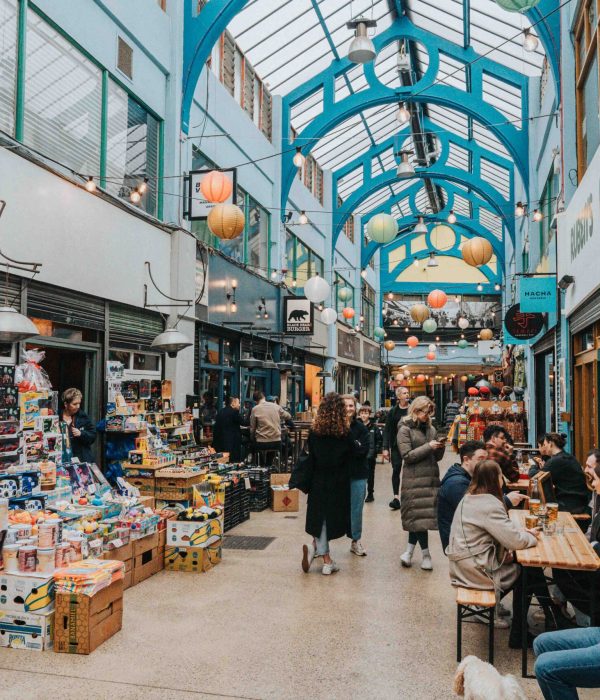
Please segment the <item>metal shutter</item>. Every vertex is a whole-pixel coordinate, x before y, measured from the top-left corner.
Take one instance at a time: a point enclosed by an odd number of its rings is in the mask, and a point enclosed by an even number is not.
[[[534,354],[538,354],[543,353],[551,349],[553,350],[555,346],[555,329],[553,328],[544,335],[533,347]]]
[[[255,73],[252,67],[246,59],[244,59],[243,105],[243,108],[249,115],[251,119],[253,119],[254,113],[254,85]]]
[[[21,296],[21,288],[22,282],[27,282],[20,277],[12,274],[7,275],[5,271],[0,271],[0,306],[10,305],[19,310],[20,310]]]
[[[153,339],[164,330],[164,322],[162,316],[156,312],[115,303],[111,303],[109,307],[109,343],[111,347],[122,347],[132,349],[145,350],[150,349],[150,345]]]
[[[223,53],[221,65],[221,81],[231,95],[234,95],[235,89],[235,43],[233,37],[229,32],[225,31],[222,36],[223,46]]]
[[[263,84],[262,91],[262,108],[261,131],[271,142],[272,139],[272,97]]]
[[[75,291],[33,281],[27,288],[27,312],[29,316],[35,317],[75,326],[103,331],[105,327],[105,301],[101,299]]]
[[[575,334],[585,329],[600,318],[600,291],[597,291],[573,314],[569,318],[571,333]]]

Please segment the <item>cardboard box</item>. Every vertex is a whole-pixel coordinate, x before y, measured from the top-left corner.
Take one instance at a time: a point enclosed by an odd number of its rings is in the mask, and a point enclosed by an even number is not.
[[[158,570],[157,558],[159,557],[159,551],[158,546],[134,558],[133,563],[133,581],[132,585],[136,585],[140,583],[155,574]]]
[[[155,495],[157,499],[168,500],[189,500],[193,498],[193,486],[200,483],[205,479],[203,473],[182,469],[165,469],[156,473],[155,480]]]
[[[165,570],[181,572],[202,573],[207,572],[220,562],[221,558],[221,548],[219,544],[218,546],[202,548],[200,547],[168,547],[165,549],[164,566]]]
[[[133,550],[132,555],[134,559],[138,557],[142,554],[159,546],[159,533],[156,532],[139,539],[133,540],[132,541]]]
[[[40,651],[52,648],[53,636],[54,612],[38,614],[8,611],[0,611],[0,647],[9,647],[15,649],[23,649]]]
[[[154,497],[155,489],[155,479],[151,477],[126,476],[125,479],[130,485],[139,490],[141,496],[150,496]]]
[[[159,530],[158,535],[159,536],[158,543],[159,548],[160,548],[164,549],[166,545],[166,529],[162,528],[164,529]]]
[[[129,542],[128,544],[117,548],[108,550],[104,552],[102,558],[109,560],[115,560],[125,562],[132,559],[133,555],[133,542]]]
[[[298,512],[299,508],[299,491],[296,489],[286,489],[276,488],[289,485],[290,474],[272,474],[270,478],[271,488],[271,507],[274,512]]]
[[[151,496],[142,496],[144,495],[140,496],[138,500],[141,507],[154,509],[155,505],[155,499],[153,495]]]
[[[188,522],[171,520],[167,521],[167,536],[166,541],[167,547],[197,547],[204,548],[215,544],[221,540],[223,533],[223,516],[202,522]]]
[[[45,575],[37,576],[29,576],[3,573],[0,577],[0,610],[6,610],[14,612],[29,612],[38,614],[54,610],[54,579]]]
[[[77,594],[58,593],[56,597],[56,606],[54,640],[54,651],[62,653],[88,654],[121,629],[122,625],[123,601],[123,580],[119,580],[92,596]]]
[[[125,572],[123,580],[123,589],[126,590],[129,588],[133,586],[133,571],[132,569],[130,570]]]

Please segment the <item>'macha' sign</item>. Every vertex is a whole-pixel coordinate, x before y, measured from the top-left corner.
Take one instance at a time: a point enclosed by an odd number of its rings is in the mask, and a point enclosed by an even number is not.
[[[520,279],[520,312],[526,312],[551,313],[556,312],[556,278],[553,276],[525,276]]]

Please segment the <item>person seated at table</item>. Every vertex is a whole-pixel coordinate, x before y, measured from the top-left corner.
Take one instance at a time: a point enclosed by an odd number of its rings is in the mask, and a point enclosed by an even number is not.
[[[589,627],[581,629],[573,629],[542,633],[535,639],[533,647],[537,657],[534,668],[534,672],[545,700],[578,700],[577,688],[600,688],[600,627]]]
[[[518,481],[520,475],[518,466],[514,457],[509,451],[508,446],[509,434],[502,425],[492,424],[486,427],[483,436],[486,450],[488,454],[488,458],[497,462],[501,469],[503,474],[509,483]]]
[[[549,458],[539,469],[531,468],[530,473],[530,478],[540,471],[546,471],[550,473],[555,491],[559,509],[574,514],[589,514],[589,493],[584,472],[580,464],[575,457],[564,450],[566,442],[566,435],[555,433],[546,433],[541,446],[541,452]]]
[[[559,569],[553,569],[553,579],[566,599],[576,608],[589,617],[591,610],[591,594],[599,578],[591,571],[578,571]],[[600,555],[600,511],[597,510],[594,515],[587,536],[597,554]],[[593,487],[597,502],[599,501],[600,491],[600,462],[596,462],[593,472]]]
[[[584,467],[584,473],[588,487],[592,492],[592,497],[590,502],[590,506],[592,513],[592,518],[594,518],[600,507],[600,500],[593,487],[593,482],[595,478],[595,471],[598,466],[600,466],[600,450],[594,449],[588,453]]]
[[[508,645],[512,648],[522,648],[522,614],[526,616],[533,594],[542,602],[550,598],[542,569],[532,567],[528,572],[528,583],[525,610],[522,609],[522,580],[521,571],[513,556],[513,551],[536,546],[540,531],[521,528],[509,518],[502,494],[503,477],[500,467],[495,461],[486,459],[475,466],[471,482],[466,494],[457,507],[452,523],[449,544],[446,552],[450,561],[450,578],[453,586],[495,591],[498,600],[513,589],[513,616]],[[560,608],[556,605],[543,603],[547,621],[551,625],[551,613],[561,622]],[[531,645],[533,637],[528,635],[527,644]],[[496,626],[507,626],[497,619]]]

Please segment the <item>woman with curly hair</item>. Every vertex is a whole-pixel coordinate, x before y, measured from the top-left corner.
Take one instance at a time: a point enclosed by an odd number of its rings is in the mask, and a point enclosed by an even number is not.
[[[307,574],[315,557],[323,556],[322,575],[329,575],[336,572],[340,569],[330,556],[329,541],[345,536],[350,529],[350,478],[349,467],[354,446],[350,434],[350,423],[343,398],[338,394],[333,392],[326,395],[320,405],[308,438],[308,450],[312,463],[312,479],[308,496],[305,531],[313,537],[313,542],[303,547],[302,569]]]

